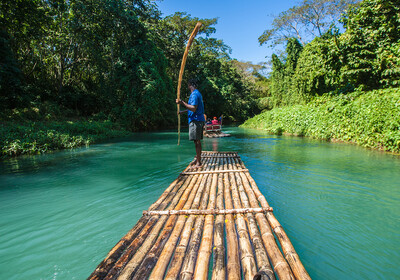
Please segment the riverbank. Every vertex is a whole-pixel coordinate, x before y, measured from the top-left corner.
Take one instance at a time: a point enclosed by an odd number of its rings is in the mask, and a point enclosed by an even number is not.
[[[114,123],[107,121],[91,121],[87,120],[65,121],[31,121],[26,120],[17,122],[7,121],[0,122],[0,137],[1,159],[26,154],[38,154],[45,153],[50,151],[74,148],[95,143],[104,140],[112,138],[126,136],[131,134],[131,132],[124,130]]]
[[[285,133],[300,136],[304,136],[331,141],[341,141],[355,143],[364,147],[399,153],[400,151],[400,88],[369,91],[371,92],[356,91],[350,94],[334,96],[328,95],[316,98],[306,105],[298,105],[279,108],[264,112],[246,121],[241,127],[260,129],[265,130],[269,133],[281,135]]]

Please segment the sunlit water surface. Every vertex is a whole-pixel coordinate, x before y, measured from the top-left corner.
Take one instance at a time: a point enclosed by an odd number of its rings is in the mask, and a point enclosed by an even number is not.
[[[194,155],[194,145],[187,140],[187,133],[182,135],[181,146],[176,146],[176,132],[137,134],[128,139],[45,155],[18,158],[0,162],[0,279],[85,279],[118,241],[137,222],[143,211],[149,207],[188,164]],[[351,145],[329,143],[303,138],[267,135],[262,132],[232,127],[225,130],[233,137],[217,139],[203,139],[203,150],[238,151],[254,179],[272,207],[276,216],[286,231],[312,279],[400,279],[400,157],[370,150]]]

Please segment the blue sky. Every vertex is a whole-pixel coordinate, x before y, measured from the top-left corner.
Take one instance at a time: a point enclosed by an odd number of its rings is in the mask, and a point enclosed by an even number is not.
[[[274,51],[265,45],[259,47],[258,38],[265,30],[271,28],[271,24],[273,20],[272,15],[278,15],[279,13],[288,9],[299,3],[297,0],[215,0],[202,0],[198,1],[184,0],[164,0],[162,1],[157,1],[159,9],[163,13],[162,17],[178,12],[186,12],[193,17],[206,18],[218,18],[218,22],[216,26],[216,32],[212,36],[219,39],[232,48],[232,52],[231,57],[243,61],[250,61],[255,64],[268,61],[267,56],[271,56]]]

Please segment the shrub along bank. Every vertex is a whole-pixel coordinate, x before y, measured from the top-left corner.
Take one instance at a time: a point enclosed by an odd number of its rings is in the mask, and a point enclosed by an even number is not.
[[[333,140],[337,140],[355,143],[365,147],[400,153],[400,88],[396,89],[390,89],[376,90],[367,92],[359,91],[344,95],[326,95],[314,98],[311,102],[305,105],[298,105],[276,108],[270,111],[266,111],[257,116],[246,121],[241,127],[262,129],[274,134],[279,134],[286,133],[301,136],[306,136],[318,139]]]
[[[103,140],[115,137],[128,136],[130,132],[117,128],[111,121],[59,121],[43,122],[25,121],[20,123],[8,122],[0,123],[0,144],[1,152],[0,157],[3,158],[25,154],[39,154],[54,150],[78,147],[84,145],[88,145]]]

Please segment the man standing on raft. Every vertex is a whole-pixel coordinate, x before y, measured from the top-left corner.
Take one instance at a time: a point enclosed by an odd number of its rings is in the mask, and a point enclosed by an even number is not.
[[[190,79],[188,82],[188,87],[191,93],[188,103],[185,102],[180,99],[176,99],[176,103],[185,106],[188,110],[181,111],[178,113],[182,113],[188,111],[189,133],[189,140],[194,141],[196,152],[196,163],[194,168],[199,168],[202,166],[201,157],[202,148],[200,139],[203,139],[203,128],[205,123],[204,112],[204,108],[203,99],[201,93],[197,89],[197,83],[195,79]]]

